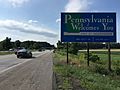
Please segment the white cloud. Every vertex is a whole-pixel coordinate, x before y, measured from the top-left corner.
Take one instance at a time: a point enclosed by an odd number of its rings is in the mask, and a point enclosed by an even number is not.
[[[28,20],[28,23],[32,24],[33,23],[37,23],[39,21],[33,20]]]
[[[27,21],[27,23],[23,22],[21,22],[14,20],[0,20],[0,28],[3,28],[10,31],[11,30],[22,32],[30,34],[35,34],[46,37],[47,38],[56,38],[57,36],[58,35],[54,32],[52,32],[52,30],[35,25],[31,24],[30,25]]]
[[[19,7],[23,5],[23,4],[28,2],[30,0],[8,0],[9,3],[14,7]]]
[[[60,17],[59,19],[56,20],[56,23],[62,22],[61,21]]]
[[[69,0],[69,1],[65,7],[65,12],[75,12],[84,11],[88,9],[89,4],[90,4],[92,3],[87,0]]]
[[[64,8],[64,12],[77,12],[84,11],[88,10],[89,5],[93,3],[87,0],[69,0],[65,7]],[[59,17],[56,21],[56,22],[60,22],[61,21]]]

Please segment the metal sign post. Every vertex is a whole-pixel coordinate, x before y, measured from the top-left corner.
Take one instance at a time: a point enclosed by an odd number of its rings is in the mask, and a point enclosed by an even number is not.
[[[89,42],[87,42],[87,64],[89,67]]]
[[[108,44],[108,70],[111,71],[112,70],[111,67],[111,56],[110,45],[110,41]]]
[[[68,41],[67,44],[67,64],[69,64],[68,55]]]

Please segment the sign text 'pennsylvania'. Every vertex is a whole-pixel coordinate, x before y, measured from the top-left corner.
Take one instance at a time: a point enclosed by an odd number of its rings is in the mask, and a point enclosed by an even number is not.
[[[116,42],[116,13],[61,13],[61,41],[64,42]]]

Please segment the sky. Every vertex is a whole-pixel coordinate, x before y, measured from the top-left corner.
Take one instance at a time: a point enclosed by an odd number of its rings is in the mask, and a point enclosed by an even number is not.
[[[14,41],[19,40],[21,41],[32,40],[44,42],[48,42],[52,44],[55,44],[59,39],[60,41],[60,18],[61,12],[116,12],[117,16],[117,42],[120,42],[120,0],[0,0],[0,41],[4,40],[7,37],[11,38],[13,42]]]

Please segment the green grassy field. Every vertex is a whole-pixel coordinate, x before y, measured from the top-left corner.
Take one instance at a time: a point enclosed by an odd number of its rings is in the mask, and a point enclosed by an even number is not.
[[[8,52],[10,51],[6,52],[0,52],[0,55],[3,55],[14,54],[14,52]]]
[[[93,51],[89,52],[99,56],[100,58],[100,62],[105,65],[107,65],[108,61],[108,52],[106,51]],[[120,66],[120,51],[112,51],[111,53],[111,57],[112,65],[113,67],[117,65],[118,66]],[[85,52],[81,51],[83,52],[78,52],[81,53],[87,53],[84,51]]]
[[[57,51],[54,55],[54,72],[56,73],[58,86],[58,90],[73,90],[74,87],[74,90],[80,90],[82,88],[89,90],[120,90],[120,52],[118,51],[113,51],[111,56],[112,58],[112,70],[110,73],[107,69],[108,65],[108,58],[107,51],[93,51],[90,53],[92,53],[99,56],[100,57],[100,61],[98,62],[92,63],[94,62],[90,62],[90,66],[88,68],[87,66],[87,62],[84,57],[86,52],[81,50],[77,56],[75,55],[69,54],[69,65],[66,65],[66,53],[62,51]]]

